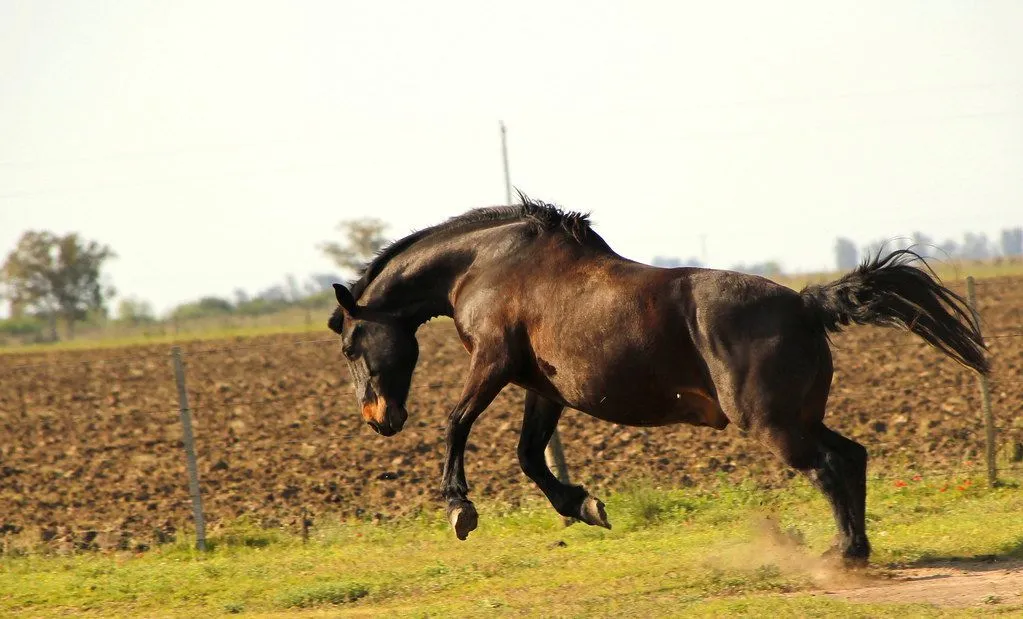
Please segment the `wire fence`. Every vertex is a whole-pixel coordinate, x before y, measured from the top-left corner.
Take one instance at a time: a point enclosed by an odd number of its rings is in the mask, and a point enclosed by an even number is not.
[[[408,406],[412,415],[404,432],[392,438],[379,437],[363,424],[334,337],[267,336],[225,345],[180,343],[186,396],[194,432],[195,476],[202,493],[202,516],[214,526],[246,517],[264,525],[307,529],[310,519],[397,517],[442,507],[439,489],[446,413],[457,397],[467,362],[449,323],[422,329],[422,350]],[[5,549],[24,536],[61,549],[112,548],[140,550],[196,531],[179,399],[169,347],[150,345],[124,352],[115,350],[0,357],[0,534]],[[911,336],[880,329],[855,329],[834,339],[836,378],[829,407],[829,424],[868,447],[872,471],[910,484],[916,477],[954,489],[985,471],[986,436],[976,378]],[[559,427],[573,478],[599,493],[644,477],[669,486],[697,486],[722,480],[753,479],[767,484],[784,483],[793,476],[765,449],[733,428],[723,432],[685,426],[637,428],[604,424],[569,410]],[[1016,475],[1023,465],[1023,329],[1014,309],[1023,305],[1023,288],[1003,289],[981,282],[980,309],[995,368],[989,386],[996,432],[991,449],[1000,475]],[[519,471],[515,451],[523,401],[521,389],[506,389],[478,422],[467,449],[467,470],[473,495],[514,503],[540,494]]]

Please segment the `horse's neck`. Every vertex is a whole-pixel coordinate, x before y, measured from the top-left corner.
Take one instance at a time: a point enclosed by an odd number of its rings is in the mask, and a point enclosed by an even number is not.
[[[412,307],[423,321],[438,315],[451,316],[453,312],[450,302],[451,291],[458,279],[473,264],[472,255],[468,252],[450,248],[440,249],[428,243],[424,244],[394,258],[372,281],[360,297],[360,304],[379,310],[390,311],[401,311]]]

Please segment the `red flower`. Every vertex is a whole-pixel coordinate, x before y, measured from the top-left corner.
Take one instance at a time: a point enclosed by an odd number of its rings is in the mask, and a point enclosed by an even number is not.
[[[946,492],[947,490],[947,486],[944,486],[939,489],[939,492]]]
[[[922,480],[922,476],[918,474],[912,478],[913,481],[917,481],[918,482]]]
[[[895,487],[900,488],[909,485],[904,481],[900,479],[894,482]]]

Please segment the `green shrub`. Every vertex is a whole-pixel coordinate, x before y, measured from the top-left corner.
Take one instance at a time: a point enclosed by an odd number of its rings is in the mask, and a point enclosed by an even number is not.
[[[307,608],[325,605],[338,605],[353,602],[369,594],[369,588],[361,583],[343,582],[324,583],[292,589],[281,595],[279,601],[281,606],[289,608]]]
[[[23,336],[34,336],[42,333],[44,326],[42,322],[37,319],[29,317],[12,318],[0,320],[0,335]]]

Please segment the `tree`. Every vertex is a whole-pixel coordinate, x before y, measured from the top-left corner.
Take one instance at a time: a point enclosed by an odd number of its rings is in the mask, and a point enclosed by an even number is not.
[[[731,270],[744,273],[766,277],[774,277],[782,275],[783,271],[780,263],[772,260],[749,265],[741,264],[734,265]]]
[[[292,303],[297,303],[302,300],[303,296],[302,292],[299,286],[297,278],[292,274],[288,274],[286,277],[286,282],[288,294],[288,301]]]
[[[67,326],[69,338],[73,338],[75,322],[84,318],[91,312],[106,312],[105,302],[114,295],[114,288],[101,284],[101,270],[106,261],[117,256],[110,248],[95,241],[86,241],[74,232],[60,237],[49,231],[26,231],[5,260],[2,269],[7,295],[13,304],[27,311],[46,317],[50,321],[51,339],[57,339],[56,324],[58,319],[63,319]]]
[[[364,218],[362,219],[342,221],[337,228],[342,232],[343,242],[325,242],[320,245],[320,249],[341,268],[351,271],[356,272],[378,252],[388,242],[383,233],[387,226],[383,221],[375,218]]]
[[[213,296],[201,297],[198,301],[183,304],[176,307],[171,313],[172,318],[179,320],[185,320],[227,315],[231,314],[235,309],[227,299]]]
[[[978,233],[966,232],[964,236],[961,252],[963,258],[973,260],[984,260],[990,258],[992,253],[990,244],[985,233]]]
[[[688,267],[702,267],[702,265],[698,259],[694,257],[691,257],[685,260],[676,257],[656,256],[653,259],[651,264],[654,266],[669,268]]]
[[[1023,255],[1023,228],[1017,227],[1015,228],[1002,230],[1000,246],[1002,255],[1007,256],[1019,256]]]
[[[936,246],[933,238],[924,233],[915,230],[911,235],[912,243],[911,249],[920,255],[926,258],[935,257],[941,257],[936,255]]]
[[[314,294],[329,291],[331,295],[333,295],[332,284],[341,281],[341,276],[333,273],[318,273],[310,276],[310,283],[314,288],[309,294]]]
[[[835,247],[836,265],[839,271],[846,271],[855,268],[858,264],[859,258],[857,249],[853,241],[847,238],[840,237],[836,239]]]
[[[960,256],[960,246],[954,239],[946,239],[944,242],[937,246],[941,257],[952,258],[956,258]]]
[[[152,322],[154,319],[154,313],[151,305],[149,302],[132,298],[123,298],[118,305],[117,316],[118,320],[136,325]]]
[[[254,299],[272,303],[284,304],[288,302],[288,294],[284,287],[280,284],[276,284],[258,293]]]

